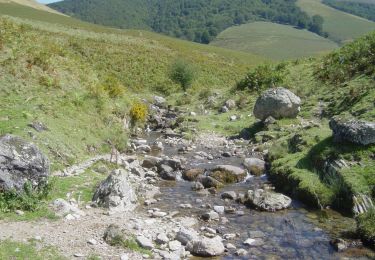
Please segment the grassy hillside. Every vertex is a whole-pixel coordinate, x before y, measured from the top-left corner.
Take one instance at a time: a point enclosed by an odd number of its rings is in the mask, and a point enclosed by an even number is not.
[[[137,31],[125,32],[93,26],[93,30],[89,30],[89,25],[69,18],[47,13],[30,8],[6,4],[0,4],[0,13],[9,14],[14,11],[18,16],[53,21],[64,25],[46,23],[33,20],[23,20],[12,18],[0,18],[0,97],[2,101],[0,107],[0,134],[13,133],[33,140],[46,152],[53,162],[53,169],[57,169],[88,157],[92,153],[102,153],[109,149],[104,140],[113,139],[120,149],[124,148],[127,135],[122,128],[122,119],[126,117],[132,102],[159,92],[164,94],[181,91],[168,77],[169,65],[179,57],[194,64],[198,73],[191,90],[191,96],[198,95],[201,90],[212,89],[220,90],[234,84],[237,79],[248,67],[264,60],[255,56],[173,39],[163,36]],[[26,125],[35,121],[42,121],[50,130],[38,133]],[[75,24],[74,28],[64,26],[67,24]]]
[[[340,44],[351,41],[354,39],[374,30],[375,30],[375,23],[360,17],[356,16],[340,11],[328,6],[321,3],[321,0],[298,0],[296,5],[301,6],[299,7],[310,15],[320,14],[324,19],[323,30],[329,33],[329,38],[334,41]]]
[[[250,1],[236,0],[229,1],[225,0],[192,0],[188,1],[182,0],[111,0],[104,1],[100,0],[67,0],[51,4],[49,6],[59,11],[89,22],[112,26],[119,28],[148,29],[164,34],[197,42],[206,43],[210,42],[220,32],[233,25],[246,23],[250,21],[263,20],[286,24],[290,24],[318,32],[320,27],[311,25],[316,25],[316,21],[312,19],[295,5],[296,0],[269,0],[265,1],[261,0],[254,0]]]
[[[335,49],[338,45],[328,39],[327,39],[305,30],[301,30],[290,26],[266,22],[256,22],[232,27],[220,33],[216,39],[210,44],[212,45],[256,54],[273,59],[287,59],[312,56]]]
[[[53,9],[46,6],[47,5],[40,4],[34,0],[0,0],[0,3],[15,3],[21,5],[27,6],[36,9],[53,13],[58,14],[64,15],[61,13],[60,13]]]

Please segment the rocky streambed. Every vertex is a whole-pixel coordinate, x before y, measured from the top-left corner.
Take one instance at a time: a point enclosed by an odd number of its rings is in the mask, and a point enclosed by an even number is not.
[[[159,181],[160,193],[156,200],[146,202],[145,210],[151,213],[156,211],[181,217],[191,217],[199,221],[192,227],[202,236],[213,239],[219,237],[225,248],[225,253],[217,253],[224,259],[338,259],[344,257],[360,256],[366,259],[366,249],[358,247],[358,241],[349,241],[333,240],[349,226],[355,225],[353,220],[328,210],[323,213],[310,211],[299,201],[293,200],[289,203],[282,200],[288,198],[280,194],[274,193],[272,186],[268,181],[265,172],[267,165],[259,172],[245,163],[251,159],[261,161],[264,154],[252,151],[252,147],[244,140],[228,140],[213,133],[197,135],[195,142],[189,142],[173,135],[152,132],[144,138],[150,146],[151,156],[145,155],[145,161],[157,158],[174,158],[182,163],[181,168],[172,171],[165,175],[164,170],[159,168],[159,172],[164,180]],[[205,181],[201,176],[210,176],[219,167],[224,165],[245,170],[246,174],[241,180],[218,186],[214,184],[206,186]],[[249,190],[252,192],[263,191],[281,196],[281,201],[272,201],[273,205],[286,204],[287,209],[277,210],[277,208],[266,209],[255,203],[248,203]],[[357,246],[342,253],[343,246],[350,248],[351,244]],[[266,202],[270,195],[266,195],[260,202]],[[195,256],[204,255],[197,252],[192,252]],[[196,183],[203,183],[202,187]],[[134,142],[139,144],[139,139]]]

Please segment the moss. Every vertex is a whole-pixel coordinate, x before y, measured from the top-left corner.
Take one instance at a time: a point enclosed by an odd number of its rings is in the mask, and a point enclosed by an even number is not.
[[[246,176],[246,173],[239,175],[234,174],[229,171],[221,170],[216,170],[211,173],[210,176],[215,179],[222,183],[226,184],[235,183],[242,181]]]
[[[373,248],[375,248],[375,210],[373,209],[357,217],[357,224],[358,232],[366,243]]]

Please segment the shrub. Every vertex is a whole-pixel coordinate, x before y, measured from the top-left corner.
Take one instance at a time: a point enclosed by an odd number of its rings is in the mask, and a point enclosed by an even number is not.
[[[131,126],[134,127],[138,124],[141,124],[145,122],[147,118],[148,114],[148,110],[147,106],[143,103],[139,102],[135,102],[132,106],[129,113]]]
[[[171,65],[169,75],[170,79],[177,84],[181,86],[184,91],[186,91],[188,87],[190,87],[193,81],[195,76],[195,72],[193,67],[191,64],[184,60],[180,59],[178,59]]]
[[[281,64],[275,67],[270,65],[261,65],[257,67],[253,70],[248,73],[245,78],[240,81],[236,84],[237,89],[241,90],[248,89],[254,91],[261,91],[262,89],[274,87],[275,85],[283,83],[284,79],[285,66],[282,62]]]
[[[24,191],[18,192],[14,190],[12,191],[0,192],[0,212],[8,212],[16,210],[20,210],[33,211],[37,210],[40,206],[42,200],[46,199],[53,185],[53,182],[47,182],[35,188],[32,187],[31,183],[25,183],[23,190]]]
[[[120,97],[124,95],[124,87],[119,81],[116,77],[112,76],[108,76],[102,84],[103,89],[108,93],[109,97],[114,98]]]
[[[373,209],[372,209],[367,212],[358,216],[357,221],[357,228],[358,232],[364,241],[373,247],[375,247],[375,210]]]

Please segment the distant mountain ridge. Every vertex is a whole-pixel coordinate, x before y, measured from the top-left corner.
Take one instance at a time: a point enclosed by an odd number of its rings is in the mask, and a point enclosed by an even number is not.
[[[202,43],[208,43],[213,39],[222,31],[229,27],[253,21],[268,21],[296,26],[300,28],[306,28],[314,32],[321,33],[321,21],[311,18],[296,5],[296,0],[183,0],[108,0],[104,1],[100,0],[67,0],[55,3],[48,5],[50,7],[68,15],[93,23],[121,28],[134,29],[145,29],[184,39]]]
[[[33,0],[0,0],[0,3],[14,3],[26,6],[31,7],[35,9],[41,10],[49,12],[62,14],[57,11],[43,4],[41,4]]]

